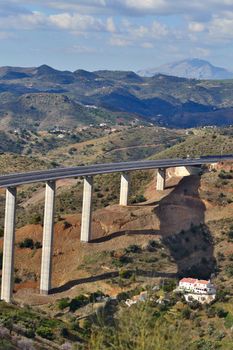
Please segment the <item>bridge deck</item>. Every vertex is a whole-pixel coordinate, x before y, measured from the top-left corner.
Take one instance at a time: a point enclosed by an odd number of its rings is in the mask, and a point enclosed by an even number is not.
[[[12,187],[25,184],[39,182],[43,182],[53,180],[83,176],[88,176],[118,172],[123,172],[137,170],[144,170],[160,168],[165,168],[185,166],[196,166],[198,165],[215,163],[228,160],[233,160],[233,155],[219,155],[215,156],[210,156],[198,158],[174,159],[169,159],[145,161],[137,161],[114,163],[99,164],[65,168],[60,168],[22,173],[9,174],[0,176],[0,188],[5,187]]]

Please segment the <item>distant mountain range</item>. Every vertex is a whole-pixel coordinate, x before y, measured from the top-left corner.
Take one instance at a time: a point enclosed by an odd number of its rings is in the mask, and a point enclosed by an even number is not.
[[[0,130],[16,128],[47,129],[56,126],[71,128],[79,126],[108,122],[115,123],[124,121],[129,122],[136,117],[151,122],[170,127],[189,127],[205,125],[220,125],[233,124],[233,81],[229,80],[225,81],[188,79],[161,74],[157,74],[152,77],[143,77],[131,71],[110,71],[106,70],[91,72],[79,69],[73,72],[69,71],[60,71],[46,65],[38,67],[27,68],[17,67],[0,67]]]
[[[212,65],[212,64],[205,60],[195,58],[193,59],[187,59],[175,62],[168,64],[162,65],[156,68],[147,69],[139,71],[138,74],[145,77],[151,77],[158,73],[173,76],[181,77],[191,79],[233,79],[233,73],[223,68],[217,67]]]

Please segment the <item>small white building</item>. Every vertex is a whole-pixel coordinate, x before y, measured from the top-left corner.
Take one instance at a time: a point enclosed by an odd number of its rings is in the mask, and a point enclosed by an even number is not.
[[[201,303],[209,303],[215,299],[216,297],[216,289],[214,285],[208,280],[200,280],[192,278],[182,278],[184,279],[180,280],[178,290],[184,292],[184,296],[187,302],[191,302],[194,300],[196,300]]]
[[[132,297],[132,299],[127,299],[125,302],[128,307],[132,306],[132,305],[137,303],[140,302],[145,302],[147,300],[148,296],[148,295],[147,291],[144,291],[142,292],[138,295]]]
[[[212,283],[211,284],[210,280],[200,280],[192,278],[184,278],[180,280],[179,285],[179,290],[181,290],[187,292],[192,292],[198,294],[206,294],[211,295],[216,294],[216,289]]]

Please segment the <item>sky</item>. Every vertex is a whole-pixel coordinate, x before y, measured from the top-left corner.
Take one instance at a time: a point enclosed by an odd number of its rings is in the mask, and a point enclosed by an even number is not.
[[[61,70],[68,70],[85,69],[91,71],[100,69],[131,70],[136,71],[146,68],[152,68],[166,63],[189,58],[198,58],[205,59],[216,65],[224,67],[233,71],[233,0],[88,0],[0,0],[0,66],[19,66],[32,67],[46,64]]]

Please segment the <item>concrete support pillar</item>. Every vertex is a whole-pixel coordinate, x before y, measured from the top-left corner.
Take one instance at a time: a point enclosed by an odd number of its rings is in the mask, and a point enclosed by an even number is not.
[[[15,230],[15,225],[16,203],[16,188],[7,188],[6,193],[5,219],[4,234],[3,257],[2,277],[1,288],[1,299],[9,303],[11,300],[13,291],[14,273],[14,252]]]
[[[91,229],[92,209],[92,203],[93,183],[93,178],[94,177],[88,176],[84,178],[83,201],[82,212],[81,233],[81,238],[80,238],[82,242],[89,242],[91,239]]]
[[[175,175],[181,177],[183,177],[193,175],[199,175],[201,171],[201,166],[182,166],[180,167],[176,167],[175,170]]]
[[[53,244],[54,224],[55,199],[56,181],[48,181],[46,184],[45,197],[44,220],[43,234],[42,253],[41,269],[40,286],[40,294],[48,295],[51,288],[52,261]]]
[[[165,189],[166,175],[166,169],[164,168],[159,168],[157,172],[157,184],[156,189],[159,191],[163,191]]]
[[[128,200],[129,186],[129,175],[128,173],[124,173],[122,174],[121,175],[121,182],[120,195],[120,199],[119,204],[125,206],[129,205],[128,204]]]

